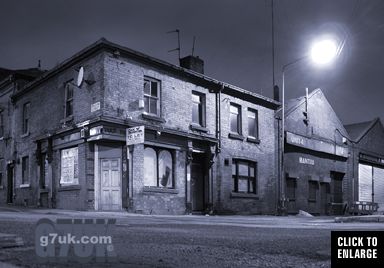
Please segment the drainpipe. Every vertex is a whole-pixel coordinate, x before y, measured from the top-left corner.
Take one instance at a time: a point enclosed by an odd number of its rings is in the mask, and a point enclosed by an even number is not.
[[[221,93],[224,88],[224,84],[220,83],[219,88],[216,92],[216,137],[218,141],[218,143],[216,147],[216,152],[217,160],[219,163],[219,167],[222,163],[221,154],[220,155],[221,149]],[[221,186],[222,172],[222,168],[218,168],[216,174],[216,202],[214,201],[214,197],[212,192],[212,203],[215,204],[212,209],[216,210],[215,207],[219,210],[221,209]],[[213,188],[212,186],[212,190],[213,192]]]
[[[220,88],[217,92],[216,90],[216,137],[218,140],[217,153],[220,153],[221,149],[221,92],[224,88],[224,84],[222,83],[220,84]]]

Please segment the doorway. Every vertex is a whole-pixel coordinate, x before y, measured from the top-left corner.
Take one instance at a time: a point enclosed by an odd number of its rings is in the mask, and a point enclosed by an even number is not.
[[[205,154],[201,153],[193,153],[193,157],[191,169],[191,183],[192,211],[196,212],[200,212],[204,211],[206,207],[205,192],[206,186],[205,188],[206,181],[205,158]]]
[[[7,203],[9,203],[9,204],[13,203],[14,187],[14,166],[12,165],[8,165],[7,168]]]
[[[330,197],[329,199],[330,193],[330,187],[329,183],[320,183],[320,214],[323,215],[329,215]]]
[[[343,197],[343,189],[342,185],[343,181],[344,173],[336,172],[332,171],[330,172],[331,182],[331,188],[332,206],[332,211],[334,215],[339,215],[343,214],[344,210]]]
[[[118,158],[114,158],[112,159],[101,159],[100,172],[101,177],[100,186],[100,206],[101,210],[122,210],[121,182],[120,159]]]
[[[292,178],[288,177],[286,179],[286,188],[287,206],[287,212],[290,214],[295,214],[297,213],[296,202],[296,193],[297,185],[296,178]]]

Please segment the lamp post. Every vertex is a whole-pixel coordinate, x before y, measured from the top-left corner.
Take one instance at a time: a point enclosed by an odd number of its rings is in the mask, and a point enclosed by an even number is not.
[[[286,208],[285,204],[286,200],[285,195],[285,186],[284,155],[285,133],[285,73],[288,67],[300,62],[309,58],[318,66],[325,66],[330,64],[336,57],[341,51],[341,47],[336,46],[336,42],[330,39],[323,39],[314,43],[311,48],[310,54],[283,65],[282,70],[282,97],[281,120],[280,147],[280,176],[278,192],[279,200],[278,199],[279,205],[278,210],[279,214],[286,214]]]

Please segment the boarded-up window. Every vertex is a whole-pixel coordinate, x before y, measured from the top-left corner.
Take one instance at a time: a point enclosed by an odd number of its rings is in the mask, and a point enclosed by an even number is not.
[[[318,183],[317,181],[308,181],[309,187],[309,192],[308,197],[309,201],[313,201],[316,202],[317,200],[317,193],[319,188]]]
[[[64,185],[73,184],[77,184],[79,183],[78,160],[78,149],[76,146],[75,148],[71,148],[62,150],[61,153],[61,173],[60,184]]]

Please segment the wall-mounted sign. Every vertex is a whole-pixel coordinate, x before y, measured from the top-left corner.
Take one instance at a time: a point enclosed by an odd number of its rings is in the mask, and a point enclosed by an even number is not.
[[[91,104],[91,112],[94,112],[100,110],[100,105],[101,107],[100,102],[96,102],[96,103]]]
[[[138,127],[127,128],[126,131],[126,145],[131,145],[135,144],[144,143],[144,137],[145,131],[144,126],[136,126]]]
[[[299,163],[304,164],[310,165],[314,165],[315,163],[314,159],[307,158],[303,157],[299,157]]]
[[[289,132],[287,132],[286,135],[286,139],[288,144],[291,144],[300,147],[312,150],[326,153],[340,156],[348,158],[348,148],[343,146],[337,145],[333,143],[325,141],[307,137],[299,135]]]

